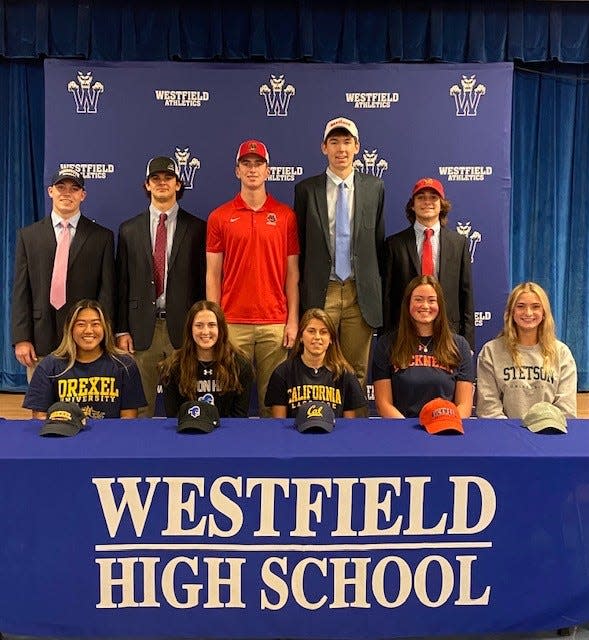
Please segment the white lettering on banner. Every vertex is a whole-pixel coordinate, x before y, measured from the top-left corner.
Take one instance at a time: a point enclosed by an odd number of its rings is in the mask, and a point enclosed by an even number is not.
[[[481,594],[473,594],[472,570],[476,555],[456,555],[452,562],[442,555],[425,556],[413,568],[403,557],[390,555],[374,563],[370,557],[307,557],[290,565],[287,557],[272,556],[264,560],[260,573],[262,584],[259,594],[259,609],[264,610],[280,610],[292,600],[302,609],[315,610],[327,605],[331,609],[356,608],[372,608],[373,603],[386,608],[396,608],[403,605],[413,592],[421,604],[429,608],[437,608],[449,602],[454,593],[453,604],[458,606],[484,606],[489,603],[490,586],[483,587]],[[100,598],[96,607],[102,609],[142,607],[160,607],[163,602],[177,609],[201,607],[205,609],[245,608],[242,585],[242,569],[246,563],[246,557],[232,558],[208,557],[202,558],[204,576],[199,576],[199,557],[177,556],[162,565],[161,557],[100,558],[96,560],[100,571]],[[315,598],[311,599],[305,588],[312,581]],[[428,578],[432,573],[438,586],[431,588]],[[192,578],[202,578],[198,583]]]
[[[448,181],[484,181],[487,176],[491,176],[493,173],[493,168],[490,166],[438,166],[439,176],[445,176]]]
[[[115,165],[111,163],[60,163],[60,169],[69,168],[74,169],[83,175],[84,179],[106,179],[107,175],[115,172]]]
[[[377,109],[390,108],[391,104],[399,101],[399,92],[346,92],[346,102],[353,103],[355,109]]]
[[[287,181],[292,182],[297,178],[303,175],[303,166],[270,166],[270,175],[268,179],[270,181]]]
[[[399,608],[413,595],[424,607],[488,605],[492,586],[477,584],[472,575],[479,557],[464,550],[492,549],[492,541],[463,539],[484,532],[493,521],[497,508],[493,485],[480,476],[449,476],[446,483],[434,487],[430,476],[274,478],[154,476],[150,477],[93,478],[109,538],[125,535],[127,539],[95,546],[99,576],[98,608],[158,607],[214,609],[256,607],[274,611],[293,604],[305,610],[379,607]],[[259,570],[259,602],[245,602],[242,585],[248,562]],[[288,543],[257,543],[255,539],[281,537]],[[383,542],[362,542],[362,537],[381,538]],[[130,531],[140,541],[136,543],[127,540]],[[447,502],[440,501],[439,491],[446,491]],[[156,531],[161,538],[145,540]],[[319,535],[328,542],[312,543]],[[439,555],[454,549],[454,554]],[[174,536],[174,543],[164,541]]]
[[[156,89],[154,92],[156,100],[164,103],[164,106],[169,107],[200,107],[203,102],[208,102],[210,98],[210,95],[208,91],[195,90],[176,90]]]
[[[449,481],[454,485],[452,526],[447,525],[447,512],[440,514],[436,526],[425,527],[425,507],[428,503],[426,488],[431,482],[430,476],[406,477],[385,477],[352,479],[346,478],[294,478],[290,479],[268,478],[247,478],[222,476],[215,479],[207,490],[205,477],[148,477],[143,481],[140,477],[112,478],[93,478],[110,537],[116,536],[124,512],[128,509],[137,538],[141,537],[156,490],[167,492],[167,523],[160,533],[164,536],[188,536],[231,537],[241,532],[243,525],[243,508],[225,492],[225,487],[231,487],[235,498],[253,498],[255,488],[259,487],[260,499],[247,509],[255,508],[259,529],[247,533],[256,536],[273,536],[286,535],[302,537],[315,537],[317,533],[311,519],[317,524],[322,522],[322,490],[327,498],[332,498],[332,486],[336,485],[340,490],[333,493],[338,513],[343,512],[343,530],[339,532],[340,515],[336,523],[328,523],[332,537],[353,535],[366,536],[462,534],[476,533],[485,529],[494,517],[496,505],[493,487],[483,478],[474,476],[450,477]],[[295,526],[292,531],[279,531],[275,528],[274,511],[278,498],[277,487],[281,488],[284,498],[290,498],[290,488],[294,489],[294,504]],[[350,532],[348,521],[354,497],[352,487],[363,490],[364,528]],[[466,521],[469,486],[477,488],[481,497],[481,512],[475,525],[468,528]],[[394,514],[393,496],[400,497],[402,479],[408,486],[409,510],[407,514]],[[196,503],[196,497],[208,497],[215,512],[199,515]],[[222,529],[216,524],[216,514],[229,518],[232,524],[228,530]],[[117,506],[113,489],[116,482],[123,493]],[[147,483],[147,496],[142,500],[138,486],[142,482]],[[310,499],[313,491],[315,499]]]

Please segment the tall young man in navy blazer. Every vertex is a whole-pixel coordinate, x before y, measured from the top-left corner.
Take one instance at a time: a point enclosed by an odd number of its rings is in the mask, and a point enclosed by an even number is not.
[[[422,178],[414,185],[411,196],[406,206],[406,216],[412,226],[387,238],[388,255],[384,294],[385,326],[386,330],[394,330],[398,325],[401,304],[405,287],[415,277],[421,274],[421,260],[425,229],[433,229],[431,240],[433,254],[434,274],[439,281],[444,293],[447,313],[452,331],[465,337],[473,351],[475,347],[472,280],[470,256],[466,237],[448,229],[446,225],[451,203],[445,197],[444,188],[440,181],[432,178]]]
[[[313,307],[324,308],[336,324],[344,356],[353,367],[364,390],[372,335],[374,330],[382,325],[382,291],[381,276],[384,266],[384,184],[378,177],[354,171],[354,158],[360,149],[358,129],[352,120],[340,116],[328,122],[325,128],[321,148],[329,163],[326,172],[303,180],[295,186],[294,208],[298,219],[300,251],[300,296],[303,311]],[[336,260],[337,246],[341,242],[336,217],[339,193],[344,193],[345,209],[349,220],[348,237],[343,275]]]
[[[192,303],[205,297],[205,253],[206,223],[179,207],[178,200],[183,196],[184,186],[173,158],[159,156],[151,159],[147,166],[144,188],[150,200],[149,209],[120,225],[116,260],[118,287],[117,310],[117,345],[135,355],[141,375],[148,406],[138,411],[141,418],[153,416],[158,380],[158,362],[181,345],[185,316]],[[157,230],[162,213],[166,230],[166,243],[162,293],[157,296],[154,270],[154,258]]]
[[[27,368],[27,376],[29,380],[39,358],[47,355],[57,347],[61,341],[64,322],[71,305],[84,298],[97,299],[111,319],[114,312],[114,237],[112,231],[101,226],[81,214],[80,207],[86,196],[84,176],[73,168],[62,168],[53,175],[48,191],[52,204],[51,215],[20,230],[17,239],[15,255],[14,283],[12,295],[12,340],[17,360]],[[51,284],[58,239],[63,232],[62,223],[66,223],[70,238],[65,285],[65,303],[57,308],[50,303]]]

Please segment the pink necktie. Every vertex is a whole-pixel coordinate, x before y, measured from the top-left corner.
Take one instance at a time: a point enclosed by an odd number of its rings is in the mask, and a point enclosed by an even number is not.
[[[153,257],[153,264],[154,280],[156,291],[156,298],[162,295],[164,288],[165,269],[167,248],[167,230],[166,225],[167,217],[167,213],[160,213],[156,234]]]
[[[56,309],[63,307],[66,301],[66,284],[70,243],[71,240],[69,223],[62,221],[60,225],[62,229],[59,235],[54,261],[51,283],[50,294],[50,303]]]
[[[424,231],[425,236],[422,249],[422,275],[435,275],[434,272],[433,256],[431,238],[434,232],[430,227]]]

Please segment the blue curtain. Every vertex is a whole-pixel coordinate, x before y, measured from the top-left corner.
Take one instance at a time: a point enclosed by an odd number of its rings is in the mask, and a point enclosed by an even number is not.
[[[514,284],[528,279],[539,283],[549,292],[559,336],[571,347],[578,366],[580,390],[589,388],[589,307],[587,303],[589,288],[589,188],[587,177],[589,162],[589,66],[570,68],[563,65],[551,64],[515,70],[512,139],[512,221],[511,271]]]
[[[2,285],[2,295],[0,302],[0,388],[7,390],[23,387],[25,381],[23,370],[14,357],[10,336],[10,293],[12,288],[13,264],[17,229],[39,219],[44,215],[43,179],[44,111],[43,82],[43,69],[41,64],[0,61],[0,94],[4,97],[0,102],[0,175],[0,200],[3,213],[0,217],[0,281]]]
[[[0,196],[2,203],[0,281],[4,295],[0,303],[0,389],[11,390],[25,387],[23,368],[15,361],[10,342],[10,297],[16,229],[44,216],[43,175],[43,58],[48,56],[103,60],[171,60],[363,62],[488,62],[511,61],[515,62],[513,129],[512,282],[535,279],[550,292],[560,337],[571,346],[579,368],[580,389],[589,389],[588,292],[586,272],[589,262],[587,232],[588,199],[587,188],[589,106],[585,79],[589,61],[589,4],[572,2],[502,1],[489,2],[464,0],[395,2],[290,0],[244,3],[220,0],[215,3],[141,0],[91,2],[80,0],[65,3],[59,0],[0,0],[0,124]]]

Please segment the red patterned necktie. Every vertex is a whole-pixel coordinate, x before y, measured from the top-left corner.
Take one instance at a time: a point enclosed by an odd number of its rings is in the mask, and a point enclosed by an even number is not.
[[[422,256],[421,267],[422,275],[434,275],[434,269],[432,245],[431,238],[434,232],[430,227],[424,230],[424,236],[425,234],[422,250]]]
[[[56,309],[63,307],[66,301],[66,284],[68,264],[69,252],[71,238],[70,231],[70,226],[68,222],[63,221],[59,223],[62,228],[57,241],[57,246],[55,255],[51,282],[50,295],[50,303]]]
[[[154,280],[156,291],[156,298],[160,297],[164,290],[164,284],[167,248],[167,226],[166,228],[167,217],[167,213],[161,213],[159,219],[157,227],[153,257],[153,266]]]

